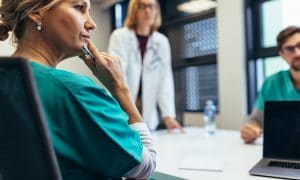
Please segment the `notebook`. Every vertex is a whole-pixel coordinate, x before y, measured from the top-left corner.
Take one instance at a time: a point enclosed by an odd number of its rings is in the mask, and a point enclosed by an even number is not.
[[[248,172],[252,175],[266,176],[282,178],[295,179],[300,179],[300,140],[299,142],[300,134],[300,101],[270,101],[265,103],[264,120],[264,131],[263,136],[264,140],[263,145],[263,158]]]

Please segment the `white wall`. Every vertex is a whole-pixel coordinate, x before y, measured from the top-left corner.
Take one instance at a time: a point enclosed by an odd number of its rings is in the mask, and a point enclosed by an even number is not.
[[[10,56],[14,50],[15,49],[12,45],[12,42],[11,44],[9,39],[5,41],[0,41],[0,56]],[[2,2],[2,0],[0,0],[0,5]]]
[[[0,41],[0,56],[9,56],[14,52],[15,48],[12,44],[12,41],[11,43],[9,38],[8,40],[4,41]],[[0,0],[0,4],[1,2],[1,0]]]
[[[233,129],[239,130],[244,121],[246,116],[247,108],[246,104],[247,100],[246,87],[245,43],[244,16],[244,1],[238,0],[218,0],[217,13],[218,43],[218,54],[217,58],[218,68],[219,102],[219,113],[217,118],[218,128]],[[195,124],[202,125],[202,114],[196,113],[185,113],[185,122],[188,124]]]
[[[220,119],[219,124],[221,128],[239,129],[244,121],[247,112],[246,75],[246,67],[245,42],[244,1],[238,0],[218,0],[217,16],[218,22],[218,60],[219,86],[220,108]]]

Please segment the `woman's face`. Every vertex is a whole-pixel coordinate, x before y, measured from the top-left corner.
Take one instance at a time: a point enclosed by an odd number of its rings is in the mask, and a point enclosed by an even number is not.
[[[157,15],[158,7],[155,0],[140,0],[138,5],[138,9],[137,16],[138,26],[149,27],[151,27],[154,23]]]
[[[96,25],[92,19],[89,13],[90,9],[90,0],[62,0],[52,8],[44,13],[42,19],[43,35],[47,40],[57,51],[61,51],[65,52],[68,56],[77,55],[81,54],[81,46],[87,43],[87,40],[90,39],[90,31],[96,28]]]

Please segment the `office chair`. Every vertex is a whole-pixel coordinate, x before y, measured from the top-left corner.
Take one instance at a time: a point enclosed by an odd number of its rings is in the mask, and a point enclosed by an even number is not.
[[[56,180],[62,180],[53,148],[50,140],[46,122],[43,113],[42,108],[34,82],[29,63],[27,61],[20,58],[1,58],[0,59],[0,180]]]

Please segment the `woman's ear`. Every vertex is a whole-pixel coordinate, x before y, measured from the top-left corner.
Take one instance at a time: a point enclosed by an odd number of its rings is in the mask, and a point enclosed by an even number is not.
[[[36,29],[37,31],[41,31],[43,27],[42,19],[43,15],[44,14],[40,11],[36,11],[32,12],[28,14],[28,18],[35,24],[36,24]]]
[[[36,11],[32,12],[28,14],[28,18],[31,20],[35,23],[36,23],[36,24],[41,22],[42,20],[43,13],[40,11]]]
[[[42,11],[38,10],[39,11],[35,11],[28,14],[28,18],[31,20],[34,25],[35,23],[35,27],[37,31],[41,31],[43,28],[43,21],[42,23],[43,15],[44,13]]]

